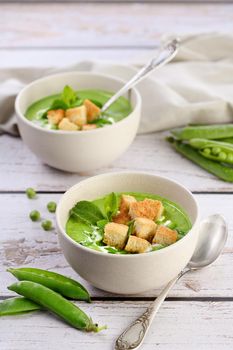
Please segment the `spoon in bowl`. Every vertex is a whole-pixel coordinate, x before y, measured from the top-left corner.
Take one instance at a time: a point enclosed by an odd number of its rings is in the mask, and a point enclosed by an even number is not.
[[[179,42],[177,38],[170,41],[161,47],[156,57],[151,60],[138,72],[117,92],[103,105],[100,112],[102,113],[106,111],[116,100],[130,89],[143,79],[156,68],[158,68],[164,65],[173,59],[176,54],[178,50]]]
[[[220,214],[215,214],[201,221],[199,229],[199,236],[196,248],[192,257],[187,266],[180,272],[178,276],[171,280],[155,300],[140,317],[131,324],[118,338],[115,344],[115,350],[129,350],[138,349],[142,343],[145,336],[155,316],[170,290],[179,279],[188,272],[197,270],[212,264],[218,257],[221,253],[225,244],[228,235],[227,226],[224,218]]]

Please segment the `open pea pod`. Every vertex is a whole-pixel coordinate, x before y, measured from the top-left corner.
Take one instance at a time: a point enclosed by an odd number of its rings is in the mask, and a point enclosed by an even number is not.
[[[218,162],[225,162],[223,163],[233,164],[233,144],[228,143],[219,141],[215,141],[197,138],[196,138],[189,140],[189,144],[194,148],[198,149],[200,154],[204,157]]]
[[[168,141],[170,142],[177,152],[181,154],[185,157],[198,165],[207,171],[213,174],[223,180],[229,182],[233,182],[233,168],[229,167],[225,165],[206,158],[201,155],[198,151],[187,144],[179,142],[173,139],[173,140],[169,139]]]

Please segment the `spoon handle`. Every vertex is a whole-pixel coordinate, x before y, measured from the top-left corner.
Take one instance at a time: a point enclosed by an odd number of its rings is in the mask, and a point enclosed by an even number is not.
[[[127,350],[138,349],[142,343],[145,336],[153,320],[161,305],[165,299],[168,293],[173,286],[185,273],[190,270],[182,270],[180,274],[170,281],[167,285],[151,305],[147,309],[143,314],[130,325],[126,329],[117,339],[115,345],[115,350]]]
[[[174,39],[163,46],[161,48],[158,53],[158,55],[154,58],[142,68],[139,72],[134,75],[132,79],[125,84],[122,88],[107,101],[102,108],[101,111],[102,112],[106,111],[117,99],[134,86],[145,77],[154,69],[160,67],[168,62],[176,55],[178,48],[178,43],[179,43],[178,39]]]

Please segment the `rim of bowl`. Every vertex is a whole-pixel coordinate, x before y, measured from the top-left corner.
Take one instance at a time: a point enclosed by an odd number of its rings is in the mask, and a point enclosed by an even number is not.
[[[177,246],[181,245],[183,240],[187,240],[190,232],[197,226],[199,219],[199,207],[197,201],[190,190],[189,190],[184,186],[178,182],[169,178],[164,176],[156,175],[145,172],[137,172],[131,171],[133,172],[119,172],[107,173],[94,176],[79,182],[68,189],[62,196],[58,203],[56,213],[56,223],[57,227],[60,232],[64,237],[66,239],[79,248],[90,253],[109,257],[114,258],[122,258],[127,259],[147,257],[151,256],[151,254],[163,254],[164,249],[166,251],[175,249]],[[127,176],[128,175],[139,175],[137,176],[145,175],[163,179],[167,180],[177,186],[181,187],[184,191],[190,195],[193,200],[195,206],[196,212],[196,218],[190,230],[186,234],[183,238],[168,246],[164,248],[155,251],[151,251],[147,253],[137,254],[111,254],[102,252],[86,247],[75,241],[68,235],[61,225],[60,220],[59,214],[61,203],[65,194],[72,191],[83,182],[87,182],[91,181],[96,178],[113,176],[118,175],[123,175]]]
[[[67,135],[81,135],[76,131],[71,131],[57,130],[47,129],[37,125],[27,119],[20,109],[19,104],[21,97],[25,90],[36,84],[41,81],[45,81],[50,79],[54,77],[61,76],[69,74],[86,75],[94,76],[112,79],[120,83],[125,84],[125,80],[117,78],[112,75],[108,74],[97,73],[88,71],[76,72],[78,71],[70,71],[66,72],[48,75],[44,77],[35,80],[25,86],[18,94],[15,100],[15,109],[17,117],[21,119],[25,123],[30,126],[38,130],[54,134],[62,135],[66,134]],[[136,102],[135,106],[128,116],[117,122],[113,124],[104,126],[104,127],[91,130],[85,130],[85,134],[100,132],[100,130],[105,129],[111,127],[111,128],[116,127],[120,124],[127,122],[128,119],[133,117],[133,112],[137,111],[140,108],[142,100],[139,91],[134,87],[130,90],[133,90],[136,96]]]

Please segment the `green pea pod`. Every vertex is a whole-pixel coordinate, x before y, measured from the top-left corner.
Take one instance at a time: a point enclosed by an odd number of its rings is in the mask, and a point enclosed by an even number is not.
[[[174,140],[172,144],[176,151],[195,163],[204,169],[218,177],[223,180],[229,182],[233,182],[233,168],[228,167],[214,161],[205,158],[201,155],[194,149],[190,146],[186,144],[183,144],[179,142]]]
[[[233,136],[232,138],[230,137],[228,138],[224,138],[220,140],[223,142],[225,142],[229,144],[229,143],[232,144],[233,144]]]
[[[215,141],[203,139],[196,139],[198,138],[189,140],[189,145],[199,150],[200,154],[204,157],[215,161],[222,162],[230,164],[233,164],[233,145],[231,144],[219,141]]]
[[[220,147],[222,149],[229,149],[231,152],[233,149],[233,145],[229,143],[220,141],[209,140],[207,139],[198,138],[194,138],[189,140],[189,144],[193,147],[199,149],[216,147]]]
[[[29,281],[20,281],[8,287],[8,289],[13,291],[29,299],[55,314],[64,320],[69,324],[75,328],[89,332],[97,332],[106,327],[98,327],[98,325],[93,323],[90,317],[79,308],[71,302],[66,299],[59,294],[52,290],[40,284]]]
[[[15,298],[10,298],[5,300],[0,303],[0,316],[11,315],[19,314],[23,313],[37,310],[41,309],[41,306],[37,304],[30,300],[23,297],[13,297]]]
[[[54,272],[49,271],[35,268],[18,268],[14,269],[10,267],[7,271],[11,273],[19,280],[25,280],[35,282],[43,285],[57,292],[66,297],[77,300],[81,300],[85,301],[90,302],[90,296],[88,292],[81,284],[76,281],[72,279]]]
[[[189,140],[194,138],[213,139],[221,139],[226,138],[233,137],[233,124],[223,124],[221,125],[213,125],[193,126],[189,126],[182,128],[178,128],[171,131],[171,132],[177,139],[182,140]]]

